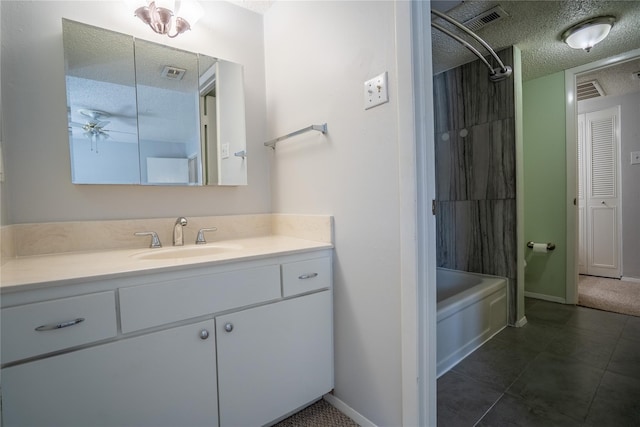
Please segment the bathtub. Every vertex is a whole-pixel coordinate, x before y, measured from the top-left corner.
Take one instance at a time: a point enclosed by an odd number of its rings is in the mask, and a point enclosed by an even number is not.
[[[507,326],[507,279],[503,277],[491,276],[446,269],[437,268],[437,377],[441,376],[468,355]]]

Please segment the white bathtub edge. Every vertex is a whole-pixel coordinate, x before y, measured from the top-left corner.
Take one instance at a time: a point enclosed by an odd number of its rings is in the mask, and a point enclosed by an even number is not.
[[[482,280],[471,287],[440,301],[437,305],[437,350],[436,367],[437,377],[441,376],[505,328],[508,323],[508,312],[507,308],[508,294],[508,279],[503,277],[489,276],[482,276]],[[450,284],[449,278],[444,278],[443,283]],[[459,283],[466,283],[463,277]]]
[[[507,290],[507,279],[503,277],[487,276],[488,278],[484,280],[479,284],[459,294],[453,296],[437,303],[437,321],[440,321],[456,313],[503,288]]]
[[[507,327],[507,324],[483,340],[481,336],[470,342],[462,348],[452,354],[446,359],[437,363],[436,371],[440,373],[436,376],[439,378],[450,370],[464,359]]]

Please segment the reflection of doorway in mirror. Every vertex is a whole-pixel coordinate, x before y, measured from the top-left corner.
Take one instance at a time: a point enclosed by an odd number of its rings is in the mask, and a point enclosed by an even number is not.
[[[201,108],[201,133],[203,152],[203,182],[208,185],[213,185],[218,184],[219,180],[218,169],[218,143],[217,138],[218,132],[217,128],[216,101],[216,97],[212,95],[200,96]]]
[[[194,185],[199,183],[200,182],[199,175],[199,170],[198,166],[199,164],[198,160],[198,156],[193,156],[188,159],[188,165],[189,183],[190,185]]]

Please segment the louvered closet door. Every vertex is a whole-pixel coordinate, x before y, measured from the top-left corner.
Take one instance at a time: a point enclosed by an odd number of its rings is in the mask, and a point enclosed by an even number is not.
[[[582,114],[578,116],[578,127],[577,131],[578,137],[578,213],[578,238],[579,242],[578,247],[579,252],[578,261],[579,274],[587,274],[587,246],[586,223],[586,206],[585,181],[587,176],[586,172],[585,149],[586,145],[585,116],[586,115]]]
[[[587,274],[600,276],[620,278],[620,221],[619,148],[620,144],[619,121],[619,107],[585,114],[585,136],[586,172],[587,178],[584,189],[586,193],[586,219],[585,223],[587,261]]]

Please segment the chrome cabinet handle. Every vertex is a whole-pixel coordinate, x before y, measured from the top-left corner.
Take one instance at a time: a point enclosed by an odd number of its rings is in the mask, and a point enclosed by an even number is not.
[[[302,275],[298,277],[298,279],[303,280],[317,277],[318,275],[318,273],[314,273],[316,272],[312,273],[307,273]]]
[[[78,324],[84,321],[86,319],[82,318],[76,318],[76,319],[64,322],[44,325],[35,328],[36,331],[48,331],[60,329],[70,327]]]
[[[209,335],[209,331],[205,329],[202,329],[199,333],[199,337],[203,340],[204,340],[208,339]]]
[[[226,332],[232,332],[234,327],[232,323],[229,322],[224,325],[224,328]]]

